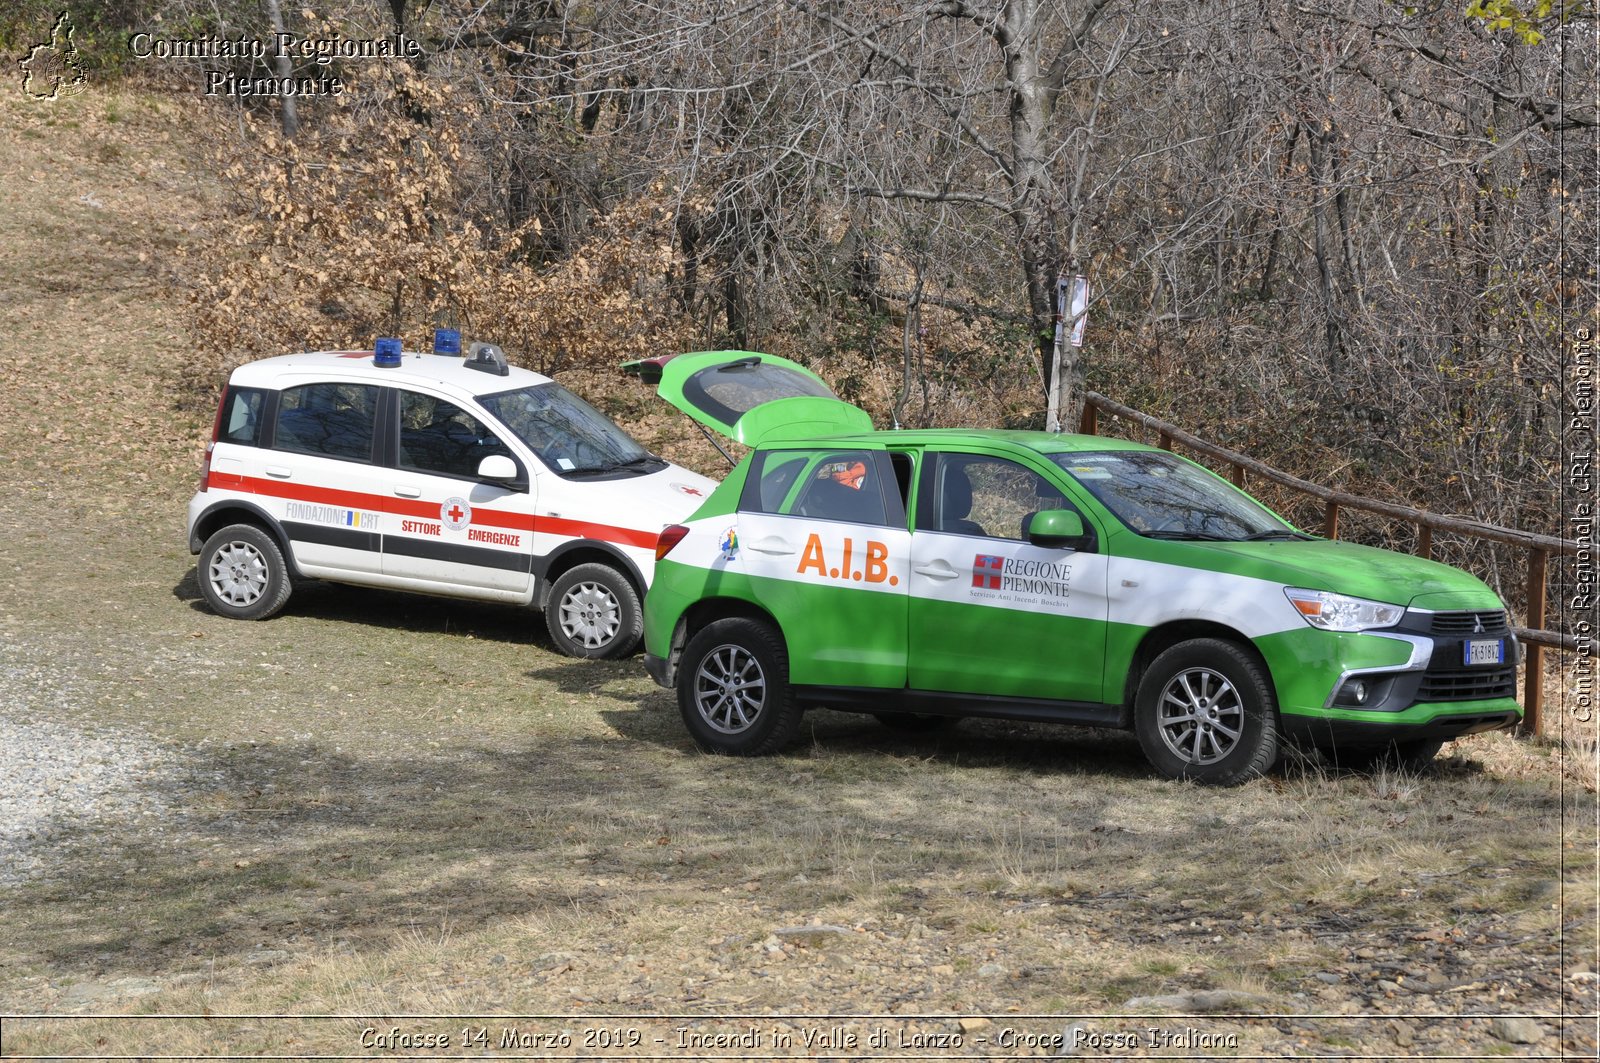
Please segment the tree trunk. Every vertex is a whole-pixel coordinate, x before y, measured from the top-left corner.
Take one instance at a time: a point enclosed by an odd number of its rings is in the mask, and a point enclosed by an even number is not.
[[[279,97],[281,109],[281,122],[284,135],[291,139],[297,136],[299,128],[296,100],[293,95],[284,94]],[[280,0],[265,0],[266,9],[274,35],[282,34],[286,32],[280,4]],[[292,76],[292,66],[286,53],[278,49],[274,63],[274,72],[279,79],[287,79]]]

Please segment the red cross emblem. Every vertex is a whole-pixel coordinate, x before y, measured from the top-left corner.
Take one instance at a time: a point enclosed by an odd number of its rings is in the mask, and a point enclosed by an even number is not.
[[[465,499],[458,497],[453,497],[444,501],[440,509],[440,519],[451,530],[460,530],[468,525],[471,521],[472,511],[470,505]]]

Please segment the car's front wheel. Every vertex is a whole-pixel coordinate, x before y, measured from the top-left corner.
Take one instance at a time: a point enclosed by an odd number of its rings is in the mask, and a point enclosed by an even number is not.
[[[1148,760],[1166,777],[1216,785],[1236,785],[1267,772],[1278,757],[1278,733],[1275,695],[1264,667],[1242,646],[1218,639],[1202,638],[1179,643],[1160,654],[1143,674],[1135,701],[1135,729]]]
[[[695,635],[686,646],[678,674],[677,689],[680,712],[695,743],[708,752],[748,756],[765,755],[779,750],[792,739],[802,714],[789,683],[787,655],[781,637],[766,623],[744,618],[730,618],[711,623]]]
[[[642,611],[639,596],[626,576],[609,565],[594,562],[578,565],[559,576],[552,586],[546,610],[547,627],[557,650],[568,656],[590,659],[618,659],[630,655],[638,645],[642,630]]]
[[[273,538],[260,528],[249,524],[236,524],[222,528],[209,537],[198,556],[197,573],[202,596],[213,611],[229,618],[255,620],[270,618],[281,610],[290,596],[292,586],[283,552]]]

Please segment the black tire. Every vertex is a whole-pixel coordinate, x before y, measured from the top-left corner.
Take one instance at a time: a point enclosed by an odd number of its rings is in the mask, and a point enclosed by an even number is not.
[[[685,649],[678,673],[677,689],[680,712],[693,740],[706,752],[745,756],[760,756],[777,752],[792,740],[803,712],[788,681],[787,653],[781,637],[767,624],[744,618],[729,618],[709,624],[692,638]]]
[[[568,656],[587,659],[619,659],[631,655],[638,646],[642,632],[642,612],[639,595],[630,580],[616,569],[603,563],[585,563],[574,567],[555,579],[545,609],[547,627],[557,650]]]
[[[1148,760],[1164,777],[1220,786],[1237,785],[1266,773],[1277,760],[1279,741],[1275,694],[1264,667],[1251,652],[1232,642],[1202,637],[1178,644],[1160,654],[1142,676],[1135,701],[1135,730]]]
[[[929,734],[948,730],[960,721],[961,717],[899,712],[880,712],[872,714],[879,723],[890,730],[905,734]]]
[[[284,554],[272,536],[254,524],[234,524],[222,528],[209,537],[198,556],[197,580],[206,603],[217,614],[234,619],[264,620],[280,612],[290,597],[292,586]]]

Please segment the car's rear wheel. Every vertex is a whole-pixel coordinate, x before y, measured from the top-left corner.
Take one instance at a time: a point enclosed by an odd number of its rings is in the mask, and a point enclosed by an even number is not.
[[[680,712],[697,745],[710,752],[746,756],[765,755],[779,750],[793,738],[803,710],[797,703],[788,680],[787,654],[780,636],[766,623],[744,618],[730,618],[711,623],[695,635],[686,646],[678,675],[677,688]]]
[[[202,595],[211,609],[220,615],[237,619],[262,620],[277,614],[288,600],[292,587],[283,553],[274,539],[259,527],[247,524],[236,524],[222,528],[209,537],[198,556],[197,573]]]
[[[1177,644],[1160,654],[1142,675],[1135,702],[1135,730],[1147,758],[1164,776],[1215,785],[1236,785],[1265,773],[1277,759],[1278,735],[1275,695],[1263,666],[1243,647],[1220,639],[1202,638]]]
[[[627,577],[609,565],[593,562],[575,566],[557,578],[552,587],[546,610],[547,625],[552,639],[559,651],[569,656],[590,659],[615,659],[628,656],[637,648],[642,630],[642,611],[638,594]]]

